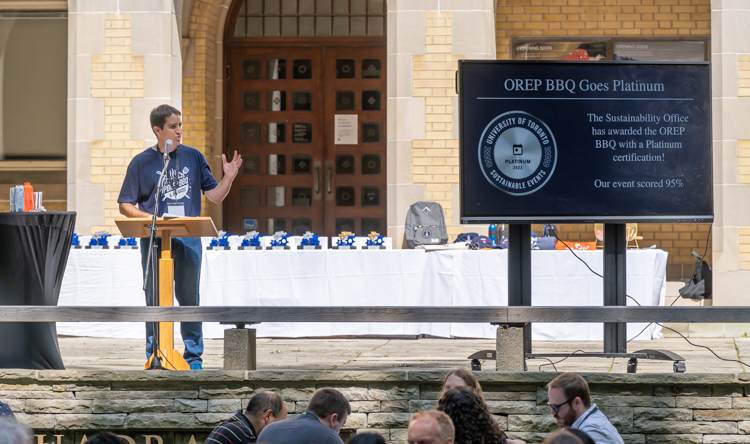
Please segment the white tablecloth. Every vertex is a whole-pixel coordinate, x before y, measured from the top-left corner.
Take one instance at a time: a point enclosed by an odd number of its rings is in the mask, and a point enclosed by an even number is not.
[[[201,279],[201,306],[507,306],[507,250],[426,252],[419,250],[343,251],[328,250],[310,251],[204,251]],[[70,253],[58,306],[144,306],[139,250],[74,250]],[[602,306],[604,284],[568,251],[532,251],[532,301],[536,306]],[[494,338],[496,328],[487,324],[431,323],[263,323],[256,326],[258,336],[287,337],[346,335],[409,335],[426,334],[443,337],[467,337]],[[627,281],[628,294],[645,306],[664,305],[666,286],[665,276],[667,253],[660,250],[628,250]],[[139,338],[145,335],[145,326],[140,323],[58,323],[58,333],[64,335],[121,338]],[[533,327],[533,340],[602,340],[603,324],[536,323]],[[582,251],[576,253],[600,274],[602,269],[602,251]],[[215,323],[204,323],[205,338],[221,338],[225,327]],[[660,337],[660,327],[651,325],[637,339]],[[632,323],[628,325],[629,338],[641,331],[647,324]]]

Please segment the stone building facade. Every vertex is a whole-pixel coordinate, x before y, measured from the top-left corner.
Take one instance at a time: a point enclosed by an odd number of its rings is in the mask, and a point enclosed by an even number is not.
[[[703,38],[709,43],[713,82],[713,130],[715,222],[710,233],[707,224],[641,224],[642,246],[655,245],[669,252],[668,279],[674,282],[693,273],[691,251],[707,250],[714,272],[714,305],[745,305],[743,289],[750,285],[750,213],[745,209],[750,195],[750,129],[745,123],[750,111],[750,39],[746,38],[750,6],[743,0],[382,0],[374,1],[385,9],[386,89],[384,93],[386,153],[382,168],[386,177],[380,200],[386,207],[383,230],[401,246],[408,205],[420,200],[433,200],[443,205],[451,239],[461,232],[487,230],[484,226],[462,226],[459,222],[458,169],[458,108],[453,76],[459,59],[509,59],[513,40],[526,37],[541,38],[637,37],[662,39]],[[227,37],[242,0],[0,0],[0,13],[67,13],[67,160],[19,162],[0,161],[0,184],[5,186],[19,179],[18,171],[26,171],[49,197],[47,208],[77,211],[77,233],[87,234],[102,230],[117,232],[114,219],[120,216],[116,201],[128,162],[137,153],[155,142],[147,121],[150,108],[165,102],[184,110],[184,142],[204,152],[216,175],[221,176],[221,156],[227,149]],[[593,225],[572,224],[559,227],[564,239],[593,241]],[[204,211],[222,228],[227,208],[205,202]],[[725,336],[747,331],[747,326],[727,327],[713,333]],[[0,197],[0,209],[9,204]]]

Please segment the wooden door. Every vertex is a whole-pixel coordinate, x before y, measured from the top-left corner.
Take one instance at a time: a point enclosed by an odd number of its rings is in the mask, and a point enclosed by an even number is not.
[[[325,47],[324,110],[325,126],[328,132],[326,139],[325,182],[325,232],[330,235],[336,235],[346,230],[364,236],[374,231],[384,234],[386,230],[386,114],[385,47]],[[337,116],[346,116],[348,125],[356,118],[354,143],[336,138]]]
[[[272,46],[264,48],[235,47],[230,49],[229,58],[225,135],[228,153],[237,150],[243,157],[243,168],[225,202],[225,226],[228,232],[235,234],[256,230],[266,235],[282,230],[297,236],[309,231],[320,235],[335,236],[346,230],[363,236],[375,231],[384,234],[386,227],[386,112],[385,47],[312,45],[307,47]],[[356,118],[354,141],[336,140],[336,116]]]
[[[322,163],[325,153],[323,122],[323,77],[322,48],[233,48],[230,53],[229,77],[226,98],[226,152],[238,151],[243,157],[243,166],[225,202],[225,225],[228,232],[235,234],[256,230],[263,234],[272,234],[278,230],[297,235],[310,231],[321,233],[324,227],[322,177]]]

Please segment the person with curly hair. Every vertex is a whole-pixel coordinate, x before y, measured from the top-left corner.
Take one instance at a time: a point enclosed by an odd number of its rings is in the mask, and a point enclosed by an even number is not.
[[[437,410],[445,412],[451,419],[455,427],[455,444],[526,444],[521,440],[509,439],[501,429],[491,415],[483,399],[471,387],[456,387],[445,391],[438,402]]]

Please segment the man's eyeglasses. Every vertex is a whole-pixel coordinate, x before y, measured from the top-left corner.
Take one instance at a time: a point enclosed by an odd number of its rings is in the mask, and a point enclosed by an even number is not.
[[[559,414],[559,411],[560,407],[573,401],[576,398],[571,398],[564,402],[556,405],[549,404],[550,408],[554,410],[554,412]]]

